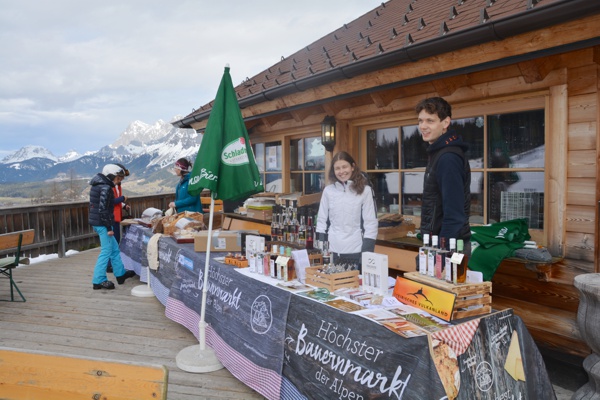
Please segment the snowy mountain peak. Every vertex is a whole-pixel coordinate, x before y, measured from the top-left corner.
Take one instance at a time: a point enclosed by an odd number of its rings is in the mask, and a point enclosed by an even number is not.
[[[34,158],[45,158],[57,162],[58,158],[52,154],[49,150],[41,146],[29,145],[23,147],[16,152],[6,157],[1,162],[5,164],[11,163],[15,163],[27,160]]]
[[[66,154],[58,158],[58,162],[60,162],[62,163],[76,160],[82,157],[82,155],[81,155],[74,150],[69,150]]]
[[[150,125],[138,120],[131,123],[128,127],[119,137],[115,142],[110,145],[111,148],[115,149],[120,146],[139,145],[139,143],[149,143],[161,138],[172,129],[172,125],[162,120],[157,120],[154,124]]]

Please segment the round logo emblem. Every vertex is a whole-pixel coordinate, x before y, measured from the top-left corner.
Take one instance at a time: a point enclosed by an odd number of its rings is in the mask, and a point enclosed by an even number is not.
[[[478,365],[476,369],[475,378],[477,386],[480,390],[485,392],[489,390],[492,386],[493,382],[493,371],[491,365],[487,362],[483,361]]]
[[[254,332],[260,334],[264,334],[268,332],[271,326],[273,321],[272,310],[272,305],[270,299],[264,295],[259,295],[255,300],[252,305],[251,310],[251,326]]]

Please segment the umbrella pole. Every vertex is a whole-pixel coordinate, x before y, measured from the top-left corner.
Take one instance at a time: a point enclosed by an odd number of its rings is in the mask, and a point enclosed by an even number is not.
[[[180,351],[176,357],[176,363],[179,368],[187,372],[200,373],[212,372],[223,368],[223,366],[219,361],[213,349],[206,347],[206,331],[205,312],[208,287],[209,264],[210,256],[214,210],[214,199],[211,193],[211,198],[209,218],[209,222],[205,263],[203,278],[201,313],[199,325],[199,345],[190,346]]]

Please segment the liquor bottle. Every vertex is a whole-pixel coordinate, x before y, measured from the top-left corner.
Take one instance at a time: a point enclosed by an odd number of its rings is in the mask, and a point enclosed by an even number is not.
[[[290,241],[294,243],[298,243],[299,229],[299,222],[297,218],[297,210],[298,209],[294,208],[292,209],[291,230]]]
[[[263,271],[262,275],[269,277],[270,275],[270,257],[267,246],[265,246],[263,258],[263,267],[262,265]]]
[[[424,234],[423,237],[423,244],[419,249],[419,273],[423,275],[427,275],[427,266],[429,246],[429,234]]]
[[[300,221],[298,228],[298,244],[302,246],[306,246],[306,233],[305,216],[301,214]]]
[[[313,224],[312,216],[308,216],[308,224],[306,228],[306,239],[305,248],[308,250],[313,249],[314,243],[314,238],[313,229],[312,222]]]
[[[280,230],[279,241],[283,241],[285,240],[286,230],[284,219],[285,212],[285,208],[283,207],[282,206],[281,212],[279,216],[279,224]]]
[[[270,254],[269,267],[269,275],[272,279],[277,277],[276,268],[276,262],[278,255],[278,246],[273,244],[272,249],[272,250]]]
[[[440,245],[438,251],[437,249],[435,264],[435,277],[438,279],[444,279],[443,273],[445,265],[445,260],[448,252],[446,248],[446,237],[442,237],[440,240]]]
[[[296,279],[295,264],[294,260],[291,253],[292,249],[288,247],[285,254],[287,258],[287,263],[286,267],[284,271],[284,280],[287,281],[291,281],[295,279]]]
[[[455,271],[454,265],[451,260],[452,256],[456,250],[456,238],[449,238],[449,251],[446,256],[445,263],[445,280],[450,283],[454,283],[454,279]]]
[[[463,254],[461,261],[457,265],[457,283],[465,283],[466,279],[468,262],[468,256],[464,252],[464,243],[462,239],[457,239],[457,252]]]
[[[435,266],[436,256],[438,248],[438,236],[436,235],[432,235],[432,244],[428,252],[427,269],[427,274],[430,278],[435,276]]]
[[[271,232],[271,240],[273,241],[277,241],[278,233],[278,229],[277,214],[274,206],[272,213]]]

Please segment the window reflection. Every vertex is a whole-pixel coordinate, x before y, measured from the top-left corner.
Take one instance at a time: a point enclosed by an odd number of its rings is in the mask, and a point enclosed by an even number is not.
[[[324,189],[325,183],[325,178],[324,173],[309,173],[304,175],[305,179],[304,189],[304,193],[307,194],[319,193]]]
[[[258,170],[263,176],[263,181],[265,184],[265,191],[276,192],[282,193],[281,166],[281,142],[272,142],[268,143],[257,143],[252,145]]]
[[[290,175],[290,190],[294,192],[302,192],[306,194],[321,192],[322,188],[324,173],[307,173],[310,171],[323,171],[325,167],[325,149],[321,142],[321,137],[309,137],[311,138],[294,139],[290,140]]]
[[[545,122],[544,110],[535,110],[522,112],[488,116],[488,140],[489,144],[488,155],[488,168],[543,168],[545,164]]]
[[[262,173],[265,171],[264,148],[265,148],[264,143],[258,143],[253,146],[256,163],[260,173]]]
[[[280,142],[272,142],[266,144],[265,151],[265,157],[266,171],[281,171],[281,167],[282,147]]]
[[[543,229],[544,176],[545,156],[545,109],[498,114],[487,114],[452,120],[449,129],[461,135],[468,148],[466,153],[471,169],[471,199],[470,222],[474,224],[492,223],[515,218],[528,218],[530,229]],[[377,204],[380,210],[388,210],[397,201],[400,205],[399,212],[408,215],[418,215],[420,211],[424,172],[428,158],[427,149],[429,145],[423,141],[417,125],[365,130],[366,158],[366,168],[374,188]],[[518,199],[523,201],[523,207],[517,207]]]
[[[402,178],[402,199],[401,212],[406,215],[413,215],[420,216],[422,196],[424,176],[424,172],[404,172],[401,174]]]
[[[399,166],[399,132],[398,128],[384,128],[386,129],[367,130],[367,169],[373,170],[376,169],[397,169]]]

